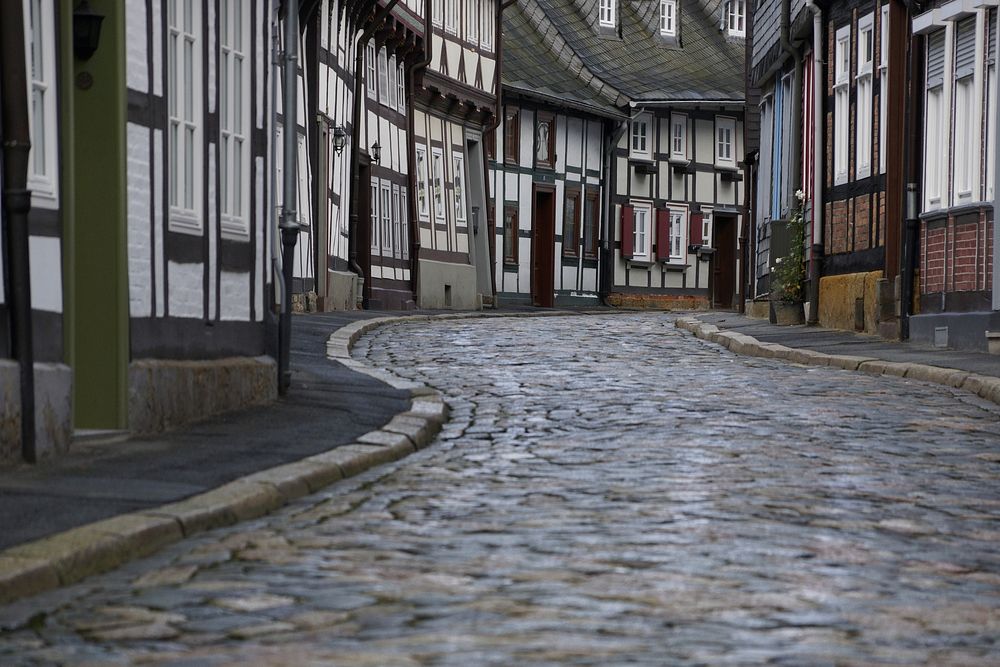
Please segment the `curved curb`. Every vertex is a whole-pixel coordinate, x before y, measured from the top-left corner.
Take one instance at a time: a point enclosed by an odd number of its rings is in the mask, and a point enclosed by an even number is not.
[[[375,466],[396,460],[429,445],[448,417],[448,409],[439,392],[350,358],[350,348],[361,334],[382,325],[414,318],[388,317],[355,322],[333,333],[328,344],[328,358],[400,389],[408,389],[411,394],[411,409],[398,414],[382,427],[358,437],[355,442],[294,462],[247,475],[207,492],[155,508],[129,513],[94,522],[0,551],[0,605],[79,581],[94,574],[109,571],[131,560],[147,556],[168,545],[195,534],[268,514],[296,499],[318,491],[332,483],[359,474]]]
[[[866,356],[834,355],[772,343],[764,343],[751,336],[731,331],[722,331],[715,325],[704,323],[693,316],[676,318],[675,327],[688,331],[697,337],[723,346],[736,354],[784,360],[805,365],[826,366],[876,375],[889,375],[933,383],[969,391],[1000,406],[1000,378],[981,375],[961,370],[908,362],[893,362]]]

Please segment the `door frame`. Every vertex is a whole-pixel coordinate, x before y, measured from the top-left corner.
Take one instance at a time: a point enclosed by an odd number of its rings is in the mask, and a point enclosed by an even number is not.
[[[739,260],[737,254],[738,248],[739,217],[736,213],[714,213],[712,223],[712,244],[715,250],[712,256],[710,268],[710,300],[713,308],[719,308],[721,301],[717,299],[718,275],[727,270],[731,276],[732,291],[729,297],[730,302],[727,308],[736,310],[739,288],[736,262]],[[719,232],[724,226],[730,229],[729,236],[731,240],[728,257],[730,266],[725,267],[720,264],[725,255],[721,253],[720,236]]]
[[[554,307],[555,277],[555,256],[556,198],[556,189],[554,184],[532,183],[531,254],[530,274],[531,278],[531,299],[533,304],[542,307]],[[551,197],[551,207],[552,212],[550,233],[543,239],[539,223],[538,210],[538,198],[540,194]],[[542,259],[541,270],[547,269],[552,288],[544,295],[540,293],[536,268],[539,264],[535,259]]]

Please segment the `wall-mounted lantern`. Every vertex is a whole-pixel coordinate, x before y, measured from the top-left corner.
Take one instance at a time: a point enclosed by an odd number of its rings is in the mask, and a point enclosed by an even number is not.
[[[344,126],[339,125],[334,127],[333,132],[333,146],[337,155],[340,156],[346,145],[347,137],[347,133]]]
[[[374,163],[379,164],[381,155],[381,145],[377,142],[371,146],[371,157]]]
[[[83,0],[75,7],[73,15],[73,47],[76,58],[85,61],[90,59],[97,49],[100,41],[101,26],[104,19],[104,15],[93,12],[87,0]]]

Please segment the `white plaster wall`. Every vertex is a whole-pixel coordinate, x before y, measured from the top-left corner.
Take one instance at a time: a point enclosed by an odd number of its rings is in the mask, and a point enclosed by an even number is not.
[[[126,34],[134,37],[126,41],[126,81],[129,88],[143,92],[148,92],[147,49],[147,42],[145,38],[147,17],[145,2],[132,2],[126,4]]]
[[[29,241],[29,253],[31,284],[31,297],[32,309],[37,310],[59,313],[63,312],[62,271],[61,239],[57,237],[46,237],[30,236]]]
[[[152,72],[153,80],[152,82],[153,94],[159,96],[163,94],[162,85],[163,65],[162,61],[163,55],[161,10],[162,4],[162,0],[149,0],[150,8],[150,15],[152,19],[152,45],[153,67]]]
[[[221,310],[218,318],[224,321],[250,321],[250,301],[248,291],[250,282],[248,273],[238,272],[221,271],[219,281],[219,286],[221,301]]]
[[[161,241],[164,237],[164,217],[162,207],[162,202],[165,197],[165,186],[164,169],[156,169],[154,175],[155,180],[152,199],[153,213],[153,246],[151,255],[153,263],[152,272],[154,279],[154,290],[156,305],[156,316],[163,316],[166,311],[166,300],[164,274],[164,259],[161,251],[162,247]],[[153,153],[153,164],[163,165],[164,142],[165,138],[163,130],[154,130]]]
[[[130,316],[135,317],[147,317],[152,315],[152,268],[150,263],[152,255],[150,221],[151,191],[149,137],[149,130],[133,123],[127,123],[127,245]]]
[[[204,314],[204,263],[198,263],[184,264],[172,261],[168,261],[169,287],[169,312],[172,317],[191,318],[202,318]]]

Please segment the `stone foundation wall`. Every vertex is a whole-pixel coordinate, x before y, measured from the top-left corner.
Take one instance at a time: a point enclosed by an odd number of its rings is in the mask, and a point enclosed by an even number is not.
[[[878,334],[879,310],[880,305],[879,298],[878,281],[882,279],[883,271],[877,271],[824,277],[820,279],[818,313],[820,326],[830,328],[851,331],[855,331],[857,299],[863,299],[863,331],[872,334]]]
[[[610,293],[607,298],[608,304],[616,307],[636,309],[665,310],[710,310],[710,303],[707,296],[641,293]]]
[[[200,361],[158,360],[150,359],[133,361],[129,368],[129,430],[135,434],[154,433],[205,419],[222,413],[268,403],[277,398],[277,368],[275,360],[269,357],[243,358],[245,357]]]
[[[64,364],[36,363],[34,367],[36,423],[36,449],[39,459],[50,458],[66,452],[69,448],[72,432],[72,371]],[[18,363],[10,360],[0,360],[0,465],[22,462],[21,439],[20,372]]]

